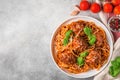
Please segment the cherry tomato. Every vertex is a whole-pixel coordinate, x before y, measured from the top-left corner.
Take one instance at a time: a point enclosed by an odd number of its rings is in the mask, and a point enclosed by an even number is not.
[[[120,4],[120,0],[112,0],[112,4],[115,6],[119,5]]]
[[[118,15],[119,14],[120,16],[120,5],[119,5],[115,7],[114,10],[114,14]]]
[[[112,12],[113,8],[112,4],[108,3],[106,3],[105,5],[104,3],[103,10],[104,12],[108,13]]]
[[[97,3],[93,3],[90,8],[90,10],[94,13],[98,13],[101,9],[100,5]]]
[[[80,2],[80,9],[83,10],[88,10],[90,6],[90,3],[88,1],[84,0]]]

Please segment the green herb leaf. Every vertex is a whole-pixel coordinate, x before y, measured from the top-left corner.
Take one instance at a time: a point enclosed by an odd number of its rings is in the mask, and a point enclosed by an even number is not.
[[[85,51],[81,53],[80,56],[81,57],[85,57],[89,54],[87,53],[89,52]]]
[[[65,34],[65,37],[63,41],[63,45],[66,46],[69,42],[70,35],[73,31],[72,30],[68,30]]]
[[[120,67],[120,63],[115,60],[113,61],[111,61],[111,64],[115,67],[113,68],[117,68],[116,69]]]
[[[115,77],[120,73],[120,69],[119,68],[115,69],[114,68],[113,66],[113,72],[112,76]]]
[[[109,69],[109,74],[114,77],[116,77],[119,73],[120,75],[120,56],[118,57],[116,57],[116,59],[112,61],[111,60],[111,65]]]
[[[115,68],[115,66],[110,66],[109,70],[109,74],[113,77],[115,77],[120,73],[120,69],[119,68]]]
[[[83,66],[84,64],[84,59],[82,57],[78,57],[77,59],[77,63],[79,66]]]
[[[90,34],[90,37],[89,44],[92,45],[96,42],[96,36],[92,34],[91,36]]]
[[[90,34],[91,36],[92,31],[89,27],[85,27],[84,29],[84,33],[89,36]]]
[[[65,46],[68,44],[69,40],[66,38],[64,38],[63,43],[64,47]]]
[[[112,75],[113,75],[113,66],[110,66],[109,69],[109,74]]]
[[[118,56],[117,58],[116,56],[116,61],[120,63],[120,56]]]
[[[91,45],[93,45],[94,44],[96,40],[96,36],[92,34],[92,32],[91,28],[87,27],[84,28],[84,32],[88,37],[90,46]]]
[[[71,33],[74,32],[72,30],[68,30],[65,35],[68,39],[69,38]]]

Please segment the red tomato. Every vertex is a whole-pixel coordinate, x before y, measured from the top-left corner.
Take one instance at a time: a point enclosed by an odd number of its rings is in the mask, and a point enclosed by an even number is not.
[[[104,3],[103,10],[104,12],[108,13],[112,12],[113,8],[112,4],[108,3],[106,3],[105,5]]]
[[[84,0],[80,2],[80,9],[83,10],[88,10],[90,6],[90,3],[88,1]]]
[[[100,5],[97,3],[93,3],[91,6],[90,10],[94,13],[98,13],[101,9]]]
[[[114,10],[114,14],[118,14],[117,15],[119,14],[120,16],[120,5],[119,5],[115,7]]]
[[[120,4],[120,0],[112,0],[112,4],[115,6],[119,5]]]

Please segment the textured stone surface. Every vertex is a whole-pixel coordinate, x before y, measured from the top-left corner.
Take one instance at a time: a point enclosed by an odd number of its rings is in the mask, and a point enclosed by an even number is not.
[[[80,0],[0,0],[0,80],[92,80],[92,78],[84,79],[76,79],[68,76],[59,71],[52,61],[50,53],[50,42],[51,36],[54,30],[58,25],[58,24],[71,17],[70,15],[69,15],[72,10],[74,5],[79,3]],[[86,15],[94,17],[99,19],[97,14],[92,14],[92,13],[88,11],[86,12],[82,12],[77,16],[82,15]]]

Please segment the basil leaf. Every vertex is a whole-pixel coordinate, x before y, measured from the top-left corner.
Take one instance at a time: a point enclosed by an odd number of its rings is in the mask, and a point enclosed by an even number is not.
[[[69,41],[68,38],[64,38],[63,43],[64,47],[65,46],[67,45]]]
[[[87,53],[89,52],[85,51],[81,53],[80,56],[81,57],[85,57],[89,54]]]
[[[115,77],[120,73],[120,69],[118,68],[119,69],[114,69],[114,66],[113,68],[113,72],[112,76]]]
[[[93,33],[92,35],[92,31],[91,28],[87,27],[84,28],[84,32],[88,37],[90,46],[91,45],[93,45],[94,44],[96,40],[96,37]]]
[[[118,56],[117,58],[116,56],[116,61],[120,63],[120,56]]]
[[[111,64],[115,67],[113,68],[117,68],[116,69],[120,67],[119,61],[118,63],[115,59],[114,61],[111,61]]]
[[[95,35],[91,35],[90,37],[89,44],[92,45],[96,42],[96,36]]]
[[[114,66],[110,66],[109,69],[109,74],[112,75],[113,75],[113,70],[114,72],[113,67]]]
[[[72,30],[68,30],[65,35],[68,39],[69,38],[71,33],[74,32]]]
[[[89,41],[90,40],[94,37],[96,36],[92,34],[91,33],[88,37]]]
[[[115,69],[113,75],[113,77],[115,77],[120,73],[120,69],[118,68],[119,69]]]
[[[84,29],[84,33],[89,36],[92,32],[92,31],[89,27],[85,27]]]
[[[111,65],[109,69],[109,73],[112,77],[116,77],[119,73],[120,75],[120,56],[118,57],[116,57],[116,60],[115,58],[112,62],[111,60]]]
[[[83,66],[84,64],[84,59],[82,57],[78,57],[77,59],[77,63],[79,66]]]
[[[70,35],[73,31],[72,30],[68,30],[65,34],[65,37],[63,41],[63,45],[66,46],[69,42]]]

